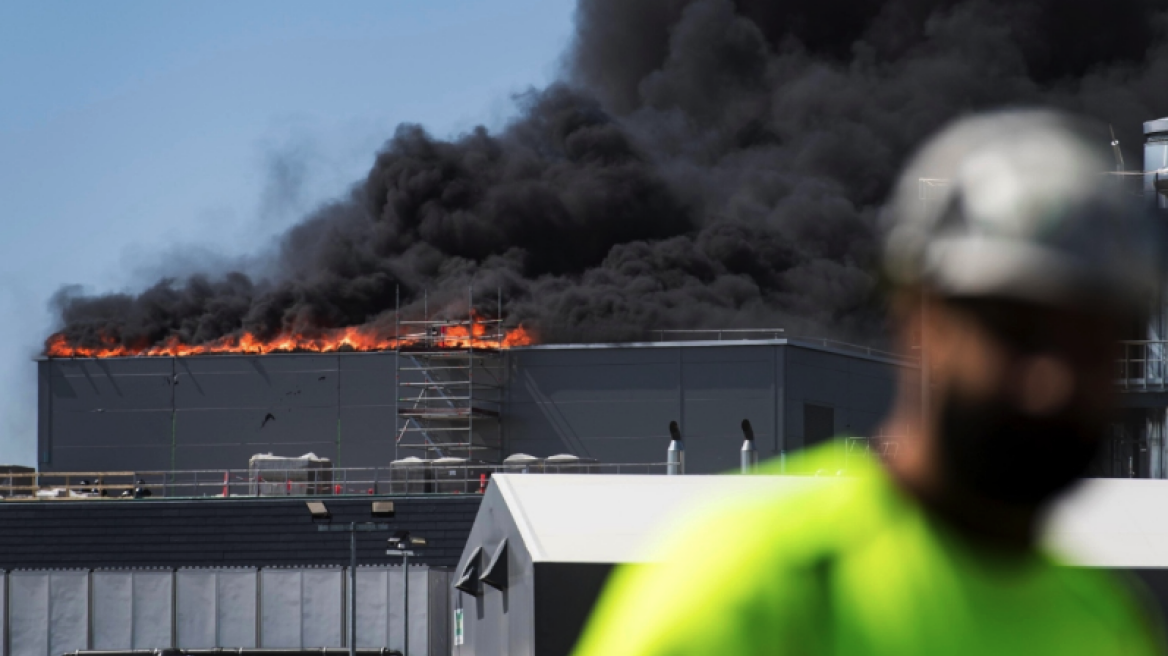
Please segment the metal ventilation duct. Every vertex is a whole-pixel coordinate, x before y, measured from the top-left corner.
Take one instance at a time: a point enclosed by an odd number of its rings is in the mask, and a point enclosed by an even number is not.
[[[1144,157],[1145,191],[1149,193],[1157,193],[1157,206],[1162,209],[1168,209],[1168,117],[1154,120],[1143,123],[1143,128],[1145,136]]]

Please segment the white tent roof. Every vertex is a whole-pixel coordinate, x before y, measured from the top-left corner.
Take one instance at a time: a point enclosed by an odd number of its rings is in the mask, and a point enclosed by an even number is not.
[[[534,562],[636,562],[646,560],[654,541],[667,532],[670,525],[707,503],[722,503],[735,496],[755,497],[762,493],[797,491],[816,485],[830,484],[834,479],[771,476],[552,475],[544,474],[498,474],[491,479],[508,506]],[[1159,516],[1160,509],[1168,510],[1168,481],[1109,479],[1090,479],[1053,509],[1047,531],[1048,547],[1078,565],[1120,568],[1168,567],[1168,513]]]
[[[1168,480],[1108,479],[1090,479],[1052,509],[1047,528],[1047,542],[1050,548],[1075,563],[1110,568],[1151,568],[1168,567]]]
[[[755,496],[761,491],[788,488],[795,490],[831,481],[804,477],[688,475],[684,476],[626,475],[499,474],[491,478],[508,506],[533,560],[537,562],[643,562],[654,538],[660,537],[683,513],[714,500],[722,500],[736,495]]]

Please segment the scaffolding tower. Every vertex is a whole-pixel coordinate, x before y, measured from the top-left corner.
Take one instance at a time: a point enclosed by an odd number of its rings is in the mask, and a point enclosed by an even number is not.
[[[473,291],[472,287],[467,291],[468,311],[465,318],[430,319],[428,309],[428,296],[424,299],[422,320],[401,320],[399,295],[395,374],[397,388],[395,411],[397,422],[395,441],[395,460],[402,450],[423,451],[426,458],[456,457],[489,462],[496,461],[501,457],[504,361],[501,352],[506,336],[503,326],[500,290],[495,319],[484,318],[475,313]]]

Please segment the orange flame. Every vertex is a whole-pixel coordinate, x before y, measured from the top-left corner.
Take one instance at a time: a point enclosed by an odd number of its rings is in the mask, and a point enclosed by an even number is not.
[[[71,345],[63,333],[52,334],[46,341],[45,352],[48,357],[69,358],[75,357],[98,358],[142,356],[159,356],[178,357],[208,354],[265,354],[275,352],[298,352],[381,351],[420,346],[442,349],[503,349],[535,343],[532,334],[521,326],[498,334],[493,326],[473,322],[469,327],[465,324],[439,327],[437,334],[408,336],[400,339],[383,335],[371,327],[363,326],[320,330],[310,334],[287,333],[265,340],[249,332],[226,336],[211,342],[199,344],[185,344],[174,335],[157,344],[137,348],[124,345],[111,336],[102,336],[100,346]]]

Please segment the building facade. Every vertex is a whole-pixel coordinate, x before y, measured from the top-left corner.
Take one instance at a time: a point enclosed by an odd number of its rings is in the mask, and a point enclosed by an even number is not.
[[[548,345],[510,349],[499,354],[501,399],[491,417],[473,422],[473,440],[492,449],[469,455],[494,462],[517,452],[542,457],[566,452],[605,463],[663,463],[671,422],[677,421],[686,444],[690,473],[715,473],[737,466],[743,418],[752,423],[761,457],[773,457],[840,434],[872,437],[892,404],[896,378],[915,363],[892,355],[827,341],[781,339],[756,341],[671,342],[615,345]],[[342,467],[382,467],[405,456],[467,455],[422,448],[428,438],[439,444],[441,436],[410,429],[414,395],[427,382],[409,366],[406,352],[238,355],[173,358],[40,359],[38,465],[42,472],[160,471],[246,468],[250,457],[261,452],[293,457],[312,452]]]

